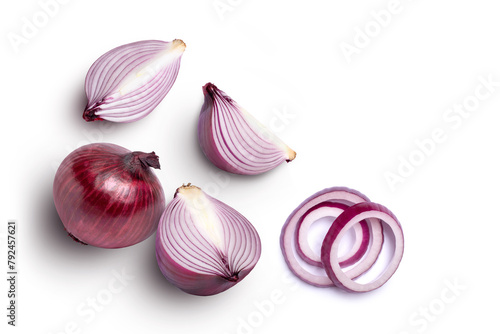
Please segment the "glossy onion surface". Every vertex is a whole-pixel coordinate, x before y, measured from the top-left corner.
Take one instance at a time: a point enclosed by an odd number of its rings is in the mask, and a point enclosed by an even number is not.
[[[157,227],[159,219],[165,207],[164,193],[161,184],[151,168],[160,168],[158,158],[154,153],[132,152],[117,145],[105,143],[97,143],[80,147],[68,155],[57,170],[53,185],[53,198],[58,213],[67,231],[74,239],[83,243],[105,248],[119,248],[133,245],[144,240],[153,234]]]

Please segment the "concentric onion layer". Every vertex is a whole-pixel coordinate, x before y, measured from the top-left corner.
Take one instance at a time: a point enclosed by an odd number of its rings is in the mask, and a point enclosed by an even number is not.
[[[242,108],[226,94],[211,83],[207,83],[203,88],[205,100],[200,113],[198,127],[198,136],[200,145],[204,153],[211,162],[219,168],[232,173],[248,175],[253,175],[263,173],[272,169],[284,162],[288,162],[294,159],[296,154],[276,136]]]
[[[167,279],[182,290],[195,295],[213,295],[226,290],[241,281],[255,266],[260,256],[261,246],[259,235],[251,223],[242,215],[233,208],[206,194],[199,188],[188,185],[178,189],[174,198],[167,206],[160,220],[156,241],[156,253],[159,266],[162,272]]]
[[[401,226],[395,215],[382,205],[370,202],[355,204],[339,215],[325,237],[322,247],[322,262],[324,263],[327,274],[337,287],[352,292],[365,292],[373,290],[381,286],[388,281],[395,272],[398,267],[403,255],[404,245],[404,239]],[[353,280],[341,268],[337,257],[340,241],[347,231],[353,226],[363,220],[373,218],[381,220],[391,229],[394,236],[394,251],[391,259],[385,269],[379,276],[369,283],[359,283]]]
[[[53,195],[56,209],[67,232],[75,239],[83,243],[105,248],[119,248],[129,246],[142,241],[154,233],[157,227],[158,221],[165,207],[165,200],[162,186],[150,167],[159,168],[158,157],[153,153],[132,152],[118,145],[103,143],[97,143],[80,147],[68,155],[61,164],[56,173],[53,186]]]
[[[168,42],[153,40],[146,40],[123,45],[115,48],[98,58],[88,71],[85,82],[85,89],[88,101],[83,116],[86,121],[105,120],[116,122],[130,122],[138,120],[150,114],[167,94],[173,85],[177,77],[183,52],[186,45],[180,40]]]
[[[332,187],[320,191],[306,199],[290,215],[283,226],[280,238],[281,248],[285,261],[292,272],[300,279],[312,285],[320,287],[330,287],[335,285],[324,271],[319,274],[307,269],[312,261],[300,261],[303,251],[298,249],[301,243],[299,243],[301,233],[300,228],[306,218],[310,216],[316,220],[323,217],[332,217],[331,209],[326,211],[325,208],[337,208],[338,213],[355,204],[370,201],[366,196],[355,190],[343,187]],[[382,248],[383,240],[383,232],[381,222],[376,219],[366,219],[369,230],[369,242],[367,246],[365,233],[355,233],[357,237],[362,239],[356,241],[348,258],[343,258],[343,267],[351,266],[345,270],[346,277],[355,278],[369,270],[376,261]],[[362,221],[360,225],[361,231],[366,231]],[[318,267],[318,263],[311,263],[314,268]],[[332,227],[337,220],[332,221]]]
[[[296,230],[296,236],[297,253],[305,262],[318,267],[323,267],[321,260],[321,254],[317,254],[310,248],[308,237],[310,229],[313,223],[324,217],[330,217],[332,223],[348,206],[344,204],[338,203],[325,202],[312,207],[305,215],[301,217]],[[370,232],[369,227],[366,221],[363,221],[353,226],[355,237],[355,241],[350,250],[345,254],[338,258],[339,264],[342,268],[352,265],[359,261],[367,251],[370,239]]]

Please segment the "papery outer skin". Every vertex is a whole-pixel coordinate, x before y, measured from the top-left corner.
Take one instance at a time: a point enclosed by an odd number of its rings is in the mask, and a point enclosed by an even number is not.
[[[378,288],[386,283],[393,275],[397,269],[403,256],[404,248],[404,237],[400,223],[392,212],[382,205],[371,202],[365,202],[356,204],[345,210],[337,219],[337,224],[331,226],[324,239],[321,250],[322,261],[325,266],[325,270],[328,276],[334,283],[337,287],[350,292],[367,292]],[[362,219],[356,219],[356,221],[372,217],[383,220],[390,226],[395,236],[395,252],[385,271],[376,279],[370,283],[362,284],[353,281],[345,276],[343,272],[336,264],[334,269],[331,260],[332,244],[336,243],[340,233],[357,217],[364,215]],[[386,219],[382,219],[385,215]]]
[[[255,119],[226,94],[211,83],[207,83],[203,88],[204,102],[200,112],[198,124],[198,137],[200,146],[206,157],[217,167],[231,173],[247,175],[256,175],[270,170],[285,162],[291,162],[297,154]]]
[[[148,168],[144,170],[137,170],[133,173],[124,169],[123,156],[132,152],[120,146],[107,143],[96,143],[83,146],[75,150],[66,157],[57,170],[53,186],[53,196],[57,212],[68,233],[81,242],[91,245],[104,248],[120,248],[137,244],[152,235],[156,230],[159,219],[165,207],[165,199],[163,189],[156,175]],[[138,209],[136,205],[142,205],[142,209]],[[100,185],[97,189],[94,185]]]
[[[176,260],[168,251],[167,242],[171,248],[173,243],[168,241],[172,237],[166,225],[173,224],[173,219],[172,211],[182,200],[176,191],[174,198],[167,206],[160,220],[156,237],[156,254],[158,265],[162,273],[169,281],[180,289],[190,294],[202,296],[208,296],[220,293],[230,288],[235,285],[248,275],[255,266],[260,258],[261,248],[260,239],[257,232],[248,220],[235,210],[227,205],[206,194],[204,194],[210,202],[223,207],[249,226],[251,235],[247,236],[247,243],[254,245],[255,249],[252,257],[246,267],[237,272],[237,281],[231,281],[221,275],[202,273],[190,268]],[[196,240],[188,240],[192,245],[196,246]],[[225,239],[225,245],[231,242]],[[190,225],[189,229],[196,229]],[[176,250],[180,252],[184,250],[180,249]],[[234,254],[240,254],[239,250]],[[227,257],[229,253],[223,253]],[[178,222],[180,225],[184,222]],[[227,258],[228,262],[232,260]]]
[[[280,236],[280,245],[285,262],[294,275],[303,281],[311,285],[319,287],[331,287],[335,285],[328,276],[319,276],[310,273],[302,267],[293,253],[293,247],[297,225],[300,218],[311,208],[321,203],[330,202],[347,204],[349,206],[362,202],[369,202],[368,197],[356,190],[345,187],[330,187],[317,192],[306,199],[298,206],[296,207],[288,217],[282,228]],[[355,277],[360,275],[357,270],[360,266],[355,266],[351,271]],[[372,245],[369,250],[374,249]],[[336,195],[332,197],[332,193]]]
[[[105,120],[116,122],[131,122],[141,119],[151,113],[167,94],[175,82],[180,66],[181,59],[186,45],[180,40],[169,42],[154,40],[144,40],[120,46],[109,51],[96,60],[89,70],[85,80],[85,89],[88,101],[83,116],[86,121]]]

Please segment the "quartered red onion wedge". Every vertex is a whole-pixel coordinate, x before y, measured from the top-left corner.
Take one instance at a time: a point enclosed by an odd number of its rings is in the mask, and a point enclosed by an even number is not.
[[[400,263],[403,252],[403,235],[401,227],[394,215],[383,206],[370,202],[366,196],[355,190],[343,187],[331,187],[318,192],[307,199],[296,208],[288,218],[283,227],[280,239],[281,248],[286,262],[291,271],[300,279],[314,286],[323,287],[335,286],[351,292],[364,292],[373,290],[384,284],[394,273]],[[391,259],[383,272],[365,284],[367,274],[377,261],[384,247],[384,226],[389,226],[393,233],[394,247]],[[310,246],[308,235],[312,224],[325,217],[331,220],[331,225],[326,235],[322,241],[321,255],[315,253]],[[354,236],[353,244],[346,254],[339,256],[343,239],[348,235],[350,230]]]

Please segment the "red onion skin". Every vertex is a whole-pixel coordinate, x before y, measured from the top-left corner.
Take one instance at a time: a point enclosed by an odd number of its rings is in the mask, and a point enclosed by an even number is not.
[[[130,151],[117,145],[105,143],[97,143],[80,147],[68,155],[61,164],[54,179],[53,194],[56,209],[68,233],[76,240],[86,244],[104,248],[119,248],[134,245],[146,239],[155,232],[161,215],[165,207],[165,199],[162,187],[158,179],[150,168],[155,162],[151,154]],[[159,169],[159,164],[155,155],[157,167],[152,166]]]

